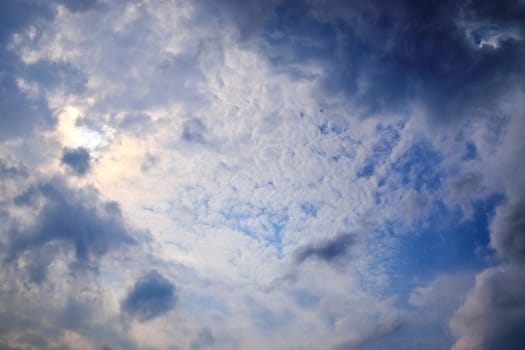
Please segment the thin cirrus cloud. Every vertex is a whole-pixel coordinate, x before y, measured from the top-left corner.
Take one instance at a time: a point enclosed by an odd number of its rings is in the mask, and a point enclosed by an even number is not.
[[[477,2],[455,0],[427,3],[404,0],[388,1],[198,1],[130,2],[58,0],[50,2],[17,0],[0,4],[0,220],[0,256],[5,268],[0,273],[0,347],[10,349],[293,349],[522,349],[523,299],[523,134],[525,130],[523,98],[525,7],[522,1]]]

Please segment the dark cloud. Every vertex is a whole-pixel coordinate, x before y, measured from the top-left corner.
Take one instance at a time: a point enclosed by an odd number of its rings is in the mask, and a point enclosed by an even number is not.
[[[240,2],[235,0],[222,0],[218,1],[210,0],[195,1],[195,5],[200,7],[201,13],[213,13],[215,18],[219,18],[227,23],[232,23],[238,28],[241,41],[244,41],[258,32],[263,24],[271,16],[276,5],[280,4],[284,0],[248,0]]]
[[[64,149],[63,154],[61,159],[62,163],[68,166],[72,170],[74,174],[78,176],[82,176],[86,174],[90,168],[90,160],[91,160],[89,152],[85,148],[79,147],[80,148],[72,149],[68,148]]]
[[[296,263],[301,263],[309,259],[317,259],[328,262],[333,262],[346,255],[349,249],[355,242],[355,234],[344,233],[336,236],[330,239],[319,242],[311,245],[307,245],[300,248],[295,252],[295,259]]]
[[[426,2],[409,0],[383,1],[336,1],[330,3],[310,1],[274,2],[264,6],[256,6],[262,2],[252,1],[241,8],[226,6],[226,18],[238,17],[233,21],[243,33],[251,33],[249,42],[254,49],[266,55],[276,68],[297,76],[297,64],[317,64],[323,68],[321,87],[325,95],[346,95],[353,102],[362,116],[393,113],[407,114],[413,107],[427,115],[434,121],[447,122],[478,114],[481,108],[490,109],[501,95],[524,80],[525,64],[522,58],[525,52],[525,45],[521,39],[525,32],[525,4],[518,0],[492,2],[455,0]],[[249,26],[244,23],[256,18]],[[309,79],[305,71],[302,75]]]
[[[450,322],[451,328],[458,338],[452,350],[469,350],[473,349],[484,350],[496,350],[500,349],[513,350],[520,350],[525,348],[525,307],[525,276],[522,266],[510,265],[486,270],[476,276],[476,286],[467,297],[465,302],[458,310]]]
[[[77,190],[70,189],[63,180],[58,178],[38,184],[29,189],[20,196],[15,198],[19,205],[32,205],[38,200],[41,205],[34,218],[34,222],[29,225],[14,224],[9,231],[9,243],[7,249],[7,261],[11,262],[23,258],[26,262],[26,271],[33,282],[44,281],[48,265],[65,250],[74,249],[74,259],[71,265],[72,270],[96,268],[99,259],[111,251],[135,243],[126,226],[118,204],[114,202],[99,202],[97,191],[92,188]]]
[[[175,285],[156,271],[151,271],[139,279],[121,304],[121,309],[124,313],[141,322],[145,322],[158,317],[174,309],[176,302],[176,294]]]

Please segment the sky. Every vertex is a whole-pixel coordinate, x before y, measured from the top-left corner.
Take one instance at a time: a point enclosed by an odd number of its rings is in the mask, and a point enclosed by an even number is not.
[[[478,1],[474,0],[415,1],[411,0],[14,0],[0,2],[0,349],[11,350],[139,350],[271,349],[286,350],[380,350],[384,349],[525,350],[525,63],[525,2],[521,0]]]

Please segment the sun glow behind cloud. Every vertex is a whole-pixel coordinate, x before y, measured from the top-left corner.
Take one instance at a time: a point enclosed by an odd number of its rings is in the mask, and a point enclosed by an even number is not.
[[[82,114],[81,110],[79,108],[72,106],[65,106],[62,111],[58,116],[58,123],[56,131],[58,133],[61,144],[65,147],[83,147],[91,151],[93,151],[101,147],[108,146],[115,131],[109,127],[103,125],[100,132],[97,131],[81,124]]]

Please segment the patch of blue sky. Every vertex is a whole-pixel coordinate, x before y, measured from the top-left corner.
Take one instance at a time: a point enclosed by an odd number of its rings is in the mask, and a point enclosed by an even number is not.
[[[378,124],[376,128],[376,134],[380,135],[379,139],[373,146],[370,153],[367,157],[363,166],[358,170],[357,174],[358,178],[363,177],[369,177],[374,175],[376,166],[382,163],[388,158],[392,151],[392,150],[400,140],[400,134],[397,126],[393,125],[386,125]]]
[[[319,142],[311,145],[310,148],[311,152],[316,155],[336,162],[343,160],[354,159],[357,154],[357,150],[361,142],[347,133],[348,129],[343,122],[339,122],[335,120],[330,120],[324,119],[320,122],[318,121],[314,121],[315,126],[319,131],[319,133],[322,137]]]
[[[321,134],[323,135],[327,135],[329,132],[330,131],[327,123],[326,122],[322,124],[318,127]]]
[[[303,202],[300,206],[301,210],[307,215],[311,217],[317,217],[317,213],[318,209],[316,205],[314,203],[310,202]]]
[[[336,162],[341,160],[350,159],[350,160],[355,158],[357,153],[355,149],[356,148],[354,148],[347,144],[341,143],[340,147],[339,148],[335,154],[331,155],[330,160]]]
[[[436,190],[440,188],[443,175],[440,165],[442,161],[442,156],[427,142],[421,141],[415,143],[397,159],[391,165],[389,171],[385,177],[379,180],[379,187],[387,184],[390,190],[394,190],[400,185],[405,188],[413,188],[419,192],[424,188],[428,190]],[[399,184],[391,181],[387,178],[395,179],[397,177],[399,180]]]
[[[248,223],[248,220],[255,216],[260,215],[261,210],[256,208],[250,204],[239,204],[223,209],[221,212],[221,214],[226,221],[228,226],[245,234],[245,235],[257,240],[259,240],[259,238],[256,231],[252,229]]]
[[[466,161],[478,158],[478,151],[475,143],[471,139],[471,131],[472,126],[467,123],[467,124],[460,129],[455,136],[453,140],[458,144],[456,149],[460,150],[463,147],[462,161]]]
[[[346,130],[345,126],[342,123],[335,120],[331,120],[325,117],[317,126],[318,130],[321,135],[328,135],[330,134],[339,135],[343,134]]]
[[[434,204],[429,213],[428,219],[415,225],[409,232],[399,232],[397,223],[390,222],[386,225],[384,232],[378,232],[377,236],[393,236],[397,238],[396,250],[395,254],[387,267],[393,282],[390,288],[393,293],[404,294],[407,298],[409,292],[414,286],[414,281],[430,279],[438,273],[449,273],[470,270],[478,270],[487,266],[489,257],[493,254],[488,246],[490,240],[489,223],[496,207],[503,202],[504,197],[500,194],[493,194],[483,199],[473,203],[474,214],[471,220],[464,220],[460,210],[456,208],[449,208],[439,201]]]
[[[462,158],[464,161],[476,159],[478,156],[478,152],[476,147],[474,143],[473,143],[470,142],[465,145],[466,149],[464,154]]]
[[[289,220],[289,215],[282,213],[269,213],[268,217],[271,227],[272,232],[273,230],[273,237],[271,234],[264,239],[267,243],[276,247],[278,251],[280,257],[282,257],[283,234],[283,230],[284,230]]]
[[[259,208],[249,203],[244,203],[231,206],[222,210],[221,214],[226,221],[227,226],[241,232],[247,236],[256,240],[265,242],[276,247],[279,253],[282,253],[283,232],[289,220],[286,209],[280,211],[273,211],[267,208]]]

